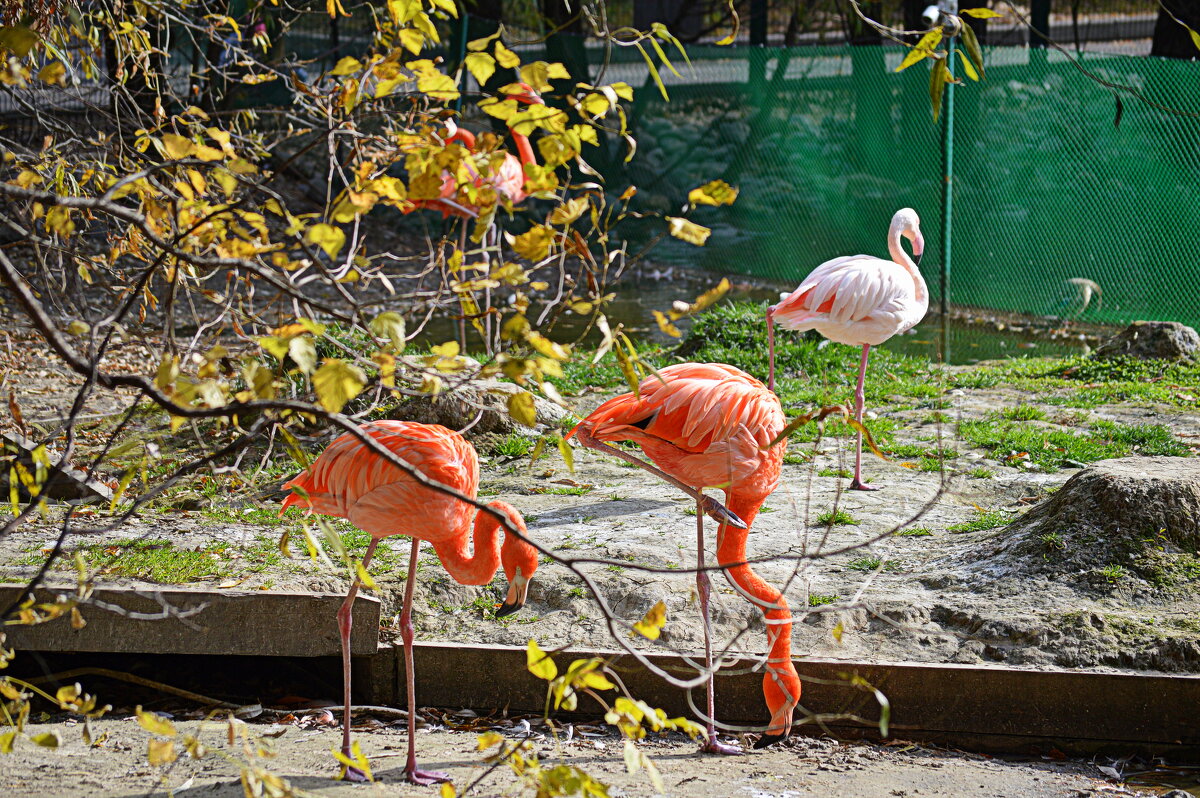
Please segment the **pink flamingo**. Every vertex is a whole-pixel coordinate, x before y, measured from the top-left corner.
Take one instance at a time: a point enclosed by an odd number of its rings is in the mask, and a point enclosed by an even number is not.
[[[717,537],[717,561],[733,586],[765,613],[769,653],[763,690],[772,717],[767,731],[754,746],[760,748],[783,739],[790,732],[793,710],[800,698],[801,684],[790,655],[791,613],[781,592],[756,575],[744,559],[749,527],[767,497],[779,483],[786,442],[764,449],[785,427],[780,400],[755,379],[730,365],[685,363],[665,367],[641,382],[638,395],[628,393],[609,399],[571,430],[584,446],[627,460],[679,487],[697,500],[697,584],[703,618],[707,672],[712,673],[709,608],[710,584],[705,566],[704,515],[710,514],[720,522]],[[741,753],[738,748],[720,743],[716,738],[713,685],[711,675],[707,684],[707,740],[701,750],[714,753]],[[626,440],[637,442],[658,468],[607,443]],[[727,509],[701,492],[705,486],[725,488]]]
[[[855,418],[861,425],[864,405],[864,382],[870,347],[879,344],[917,324],[925,316],[928,306],[928,290],[918,268],[924,245],[917,214],[912,208],[902,208],[893,215],[888,234],[888,246],[892,261],[865,255],[846,256],[829,260],[813,270],[797,289],[767,310],[769,361],[768,389],[774,391],[774,321],[786,328],[801,331],[815,329],[828,340],[862,347],[855,398]],[[850,490],[872,490],[861,479],[862,433],[857,434],[855,468]],[[903,249],[900,238],[908,238],[912,245],[914,262]]]
[[[477,188],[488,186],[515,205],[529,196],[524,187],[525,181],[524,166],[537,164],[533,149],[529,138],[510,127],[510,134],[517,148],[518,156],[505,152],[503,161],[489,174],[481,174],[469,157],[464,163],[470,173]],[[459,183],[456,176],[447,172],[443,174],[443,181],[439,198],[411,200],[412,205],[404,210],[405,214],[423,208],[440,211],[444,217],[476,218],[480,212],[478,208],[458,201]],[[471,132],[460,128],[449,118],[444,142],[460,142],[473,154],[476,146],[476,136]],[[519,82],[520,91],[508,95],[512,100],[531,105],[545,105],[543,99],[531,86]]]
[[[499,541],[500,523],[493,515],[437,490],[422,485],[408,473],[376,454],[350,432],[336,438],[306,471],[282,486],[295,491],[284,500],[281,511],[295,505],[323,514],[345,518],[372,536],[361,565],[366,569],[380,539],[397,534],[408,535],[412,541],[401,622],[407,684],[408,716],[408,756],[404,774],[411,783],[425,785],[448,780],[446,773],[418,769],[415,754],[415,726],[417,710],[413,664],[413,626],[411,617],[419,548],[423,540],[431,543],[445,568],[458,583],[470,585],[488,584],[501,563],[510,584],[505,602],[496,613],[498,618],[519,610],[525,602],[529,581],[539,565],[535,548],[515,535],[505,534],[502,546]],[[471,497],[476,495],[479,479],[478,458],[473,446],[458,433],[440,426],[384,419],[366,424],[359,428],[429,478]],[[350,652],[351,608],[360,583],[356,579],[337,615],[343,654],[344,704],[343,754],[350,756],[351,694]],[[522,535],[526,528],[521,516],[512,506],[496,500],[488,505],[504,514]],[[468,535],[474,515],[473,553],[468,555]],[[350,780],[363,780],[363,774],[351,767],[346,774]]]

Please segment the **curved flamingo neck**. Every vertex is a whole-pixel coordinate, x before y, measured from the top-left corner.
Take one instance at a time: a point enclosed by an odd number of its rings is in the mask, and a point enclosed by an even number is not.
[[[902,246],[902,229],[898,226],[893,226],[889,229],[888,240],[889,253],[893,261],[905,269],[915,282],[915,296],[919,302],[927,302],[928,298],[927,286],[917,266]]]
[[[443,565],[452,578],[463,585],[476,585],[489,583],[499,567],[501,558],[500,523],[491,513],[479,511],[475,517],[472,537],[473,552],[468,555],[468,541],[465,527],[450,540],[433,543],[434,547]]]
[[[471,132],[462,128],[455,127],[451,135],[445,138],[446,143],[455,142],[460,142],[469,150],[474,150],[476,143],[476,136]]]
[[[520,162],[524,165],[536,165],[536,158],[530,141],[528,137],[510,128],[510,134],[517,148]]]

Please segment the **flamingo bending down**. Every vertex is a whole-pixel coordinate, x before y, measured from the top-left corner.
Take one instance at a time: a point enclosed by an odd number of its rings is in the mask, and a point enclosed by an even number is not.
[[[763,747],[784,738],[790,731],[793,710],[800,698],[801,684],[790,655],[791,613],[781,592],[756,575],[744,561],[748,527],[779,481],[786,442],[764,449],[783,429],[784,417],[779,399],[754,378],[729,365],[684,363],[665,367],[641,382],[638,395],[629,392],[606,401],[571,431],[583,445],[627,460],[665,478],[697,499],[697,586],[704,623],[705,656],[708,673],[706,726],[709,736],[702,750],[717,753],[740,753],[738,748],[718,743],[715,728],[709,612],[710,583],[704,563],[704,514],[714,515],[720,523],[717,535],[717,561],[733,586],[763,611],[767,627],[769,654],[763,688],[772,721],[755,747]],[[606,443],[625,440],[637,442],[658,469]],[[700,492],[705,486],[719,486],[725,489],[727,510]]]
[[[444,567],[458,583],[472,585],[488,584],[501,564],[511,584],[504,605],[496,612],[497,618],[517,611],[524,604],[529,580],[538,568],[537,551],[527,542],[506,532],[502,546],[499,540],[500,522],[491,514],[423,484],[361,443],[351,432],[335,439],[306,471],[282,486],[295,491],[283,501],[282,510],[294,504],[325,515],[343,517],[372,536],[361,565],[365,570],[381,538],[403,533],[413,539],[400,624],[405,654],[408,709],[408,757],[404,775],[411,783],[426,784],[447,780],[447,774],[417,769],[415,754],[416,699],[413,666],[413,626],[411,617],[419,548],[423,540],[432,544]],[[474,447],[459,434],[440,426],[401,421],[384,420],[364,424],[360,429],[431,479],[474,498],[479,482],[478,459]],[[350,655],[351,609],[360,582],[356,579],[337,615],[343,653],[345,714],[342,751],[350,756]],[[522,517],[512,506],[496,500],[488,505],[503,513],[514,528],[524,535],[525,527]],[[473,553],[468,555],[468,534],[474,514]],[[363,774],[351,767],[346,776],[361,781]]]
[[[914,326],[925,316],[928,306],[928,290],[918,268],[923,250],[923,238],[919,228],[919,218],[913,209],[903,208],[893,215],[888,234],[888,246],[892,261],[865,255],[846,256],[830,260],[815,268],[796,289],[767,311],[769,362],[768,388],[774,391],[774,321],[786,328],[803,331],[814,329],[831,341],[862,347],[855,398],[855,419],[861,424],[863,416],[865,374],[870,348]],[[858,431],[854,475],[849,489],[872,490],[861,479],[862,433]],[[901,244],[901,237],[910,239],[916,263],[905,252]]]
[[[536,165],[536,160],[531,142],[527,136],[510,127],[510,134],[517,148],[518,156],[505,152],[503,161],[490,174],[481,174],[471,158],[464,160],[464,164],[470,173],[477,188],[488,186],[514,204],[519,203],[529,196],[524,187],[525,181],[524,165]],[[445,171],[439,198],[411,200],[412,206],[405,208],[404,213],[409,213],[422,208],[436,210],[442,213],[443,217],[477,218],[480,208],[457,201],[459,182],[453,174]],[[476,136],[471,132],[460,128],[450,119],[446,119],[447,132],[444,138],[445,143],[460,142],[473,156],[476,144]],[[519,83],[520,91],[509,95],[511,99],[530,105],[545,105],[543,99],[533,88],[524,83]]]

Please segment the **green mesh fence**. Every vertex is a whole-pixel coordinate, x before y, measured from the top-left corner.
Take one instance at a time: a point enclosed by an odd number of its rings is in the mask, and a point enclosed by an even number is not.
[[[1082,315],[1090,321],[1120,323],[1146,317],[1200,324],[1200,305],[1188,289],[1200,281],[1200,119],[1167,115],[1126,96],[1119,128],[1113,95],[1054,52],[996,47],[987,52],[987,81],[956,88],[949,299],[955,304],[1041,315],[1074,316],[1081,311],[1080,291],[1066,281],[1078,277],[1096,282],[1104,295]],[[617,65],[612,76],[643,86],[636,121],[640,149],[629,170],[646,206],[668,211],[696,185],[719,176],[742,189],[735,206],[702,210],[695,218],[715,231],[703,251],[674,242],[654,251],[655,259],[796,282],[827,258],[860,252],[886,257],[885,234],[892,212],[905,204],[919,210],[927,243],[922,269],[936,299],[943,265],[943,126],[931,120],[926,66],[893,73],[902,51],[893,48],[853,47],[739,50],[691,47],[694,70],[668,85],[672,100],[663,102],[635,65]],[[1082,64],[1107,81],[1136,87],[1159,104],[1200,114],[1200,63],[1085,53]]]

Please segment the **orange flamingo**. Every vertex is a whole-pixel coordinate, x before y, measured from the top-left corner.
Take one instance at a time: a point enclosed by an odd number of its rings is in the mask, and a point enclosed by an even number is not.
[[[720,522],[717,537],[717,561],[733,586],[763,611],[766,623],[769,654],[763,687],[772,722],[755,747],[760,748],[780,740],[790,732],[793,710],[800,698],[801,684],[790,655],[791,614],[783,594],[754,573],[744,559],[748,527],[779,482],[786,442],[764,449],[783,429],[784,417],[779,399],[757,380],[730,365],[685,363],[668,366],[641,382],[638,395],[629,392],[606,401],[571,431],[583,445],[626,460],[669,481],[697,499],[697,584],[704,624],[705,657],[708,673],[713,673],[708,604],[711,588],[704,562],[704,514],[710,514]],[[740,753],[738,748],[720,743],[716,738],[712,675],[707,683],[707,740],[702,750],[715,753]],[[627,440],[637,442],[658,468],[608,443]],[[727,509],[701,492],[705,487],[724,487]]]
[[[501,563],[510,584],[505,602],[496,613],[498,618],[519,610],[525,601],[529,581],[538,567],[537,552],[527,541],[506,532],[502,546],[499,541],[499,522],[494,516],[420,482],[367,447],[349,431],[334,440],[306,471],[282,486],[294,491],[283,501],[282,510],[294,505],[319,513],[345,518],[372,536],[361,565],[366,569],[380,539],[401,533],[412,538],[401,623],[406,668],[408,711],[408,757],[404,773],[409,782],[424,785],[448,780],[446,773],[418,769],[415,754],[415,724],[417,711],[413,665],[413,626],[411,617],[419,548],[423,540],[432,544],[444,567],[458,583],[470,585],[488,584]],[[476,496],[479,478],[478,458],[473,446],[460,434],[440,426],[401,421],[383,420],[362,425],[360,429],[429,478],[472,498]],[[351,608],[360,583],[356,579],[337,615],[343,653],[344,703],[343,754],[350,755],[350,658]],[[522,517],[512,506],[496,500],[488,505],[504,514],[516,531],[526,533]],[[473,553],[468,555],[468,534],[474,514]],[[346,778],[362,781],[364,774],[350,767]]]
[[[528,137],[511,128],[510,134],[517,148],[518,156],[505,152],[503,161],[489,174],[482,174],[470,157],[463,161],[477,188],[490,187],[515,205],[527,198],[529,193],[525,191],[525,165],[536,165],[536,160],[532,146]],[[412,205],[404,210],[405,214],[422,208],[440,211],[444,218],[455,216],[462,218],[477,218],[480,209],[458,200],[460,184],[454,173],[444,172],[439,198],[412,200]],[[461,142],[472,155],[476,145],[476,136],[471,132],[460,128],[449,118],[444,142]],[[529,105],[545,105],[543,98],[526,83],[518,83],[520,91],[509,94],[510,98]]]
[[[774,390],[774,321],[786,328],[803,331],[814,329],[831,341],[862,347],[855,397],[855,418],[861,426],[864,406],[864,382],[870,347],[879,344],[919,323],[928,309],[928,290],[918,268],[924,245],[917,213],[908,207],[895,212],[889,228],[888,243],[891,262],[865,255],[849,256],[833,259],[820,265],[791,293],[767,310],[769,362],[768,387]],[[857,433],[854,476],[849,488],[855,490],[875,490],[861,480],[862,430]],[[901,238],[910,239],[916,262],[903,250]]]

